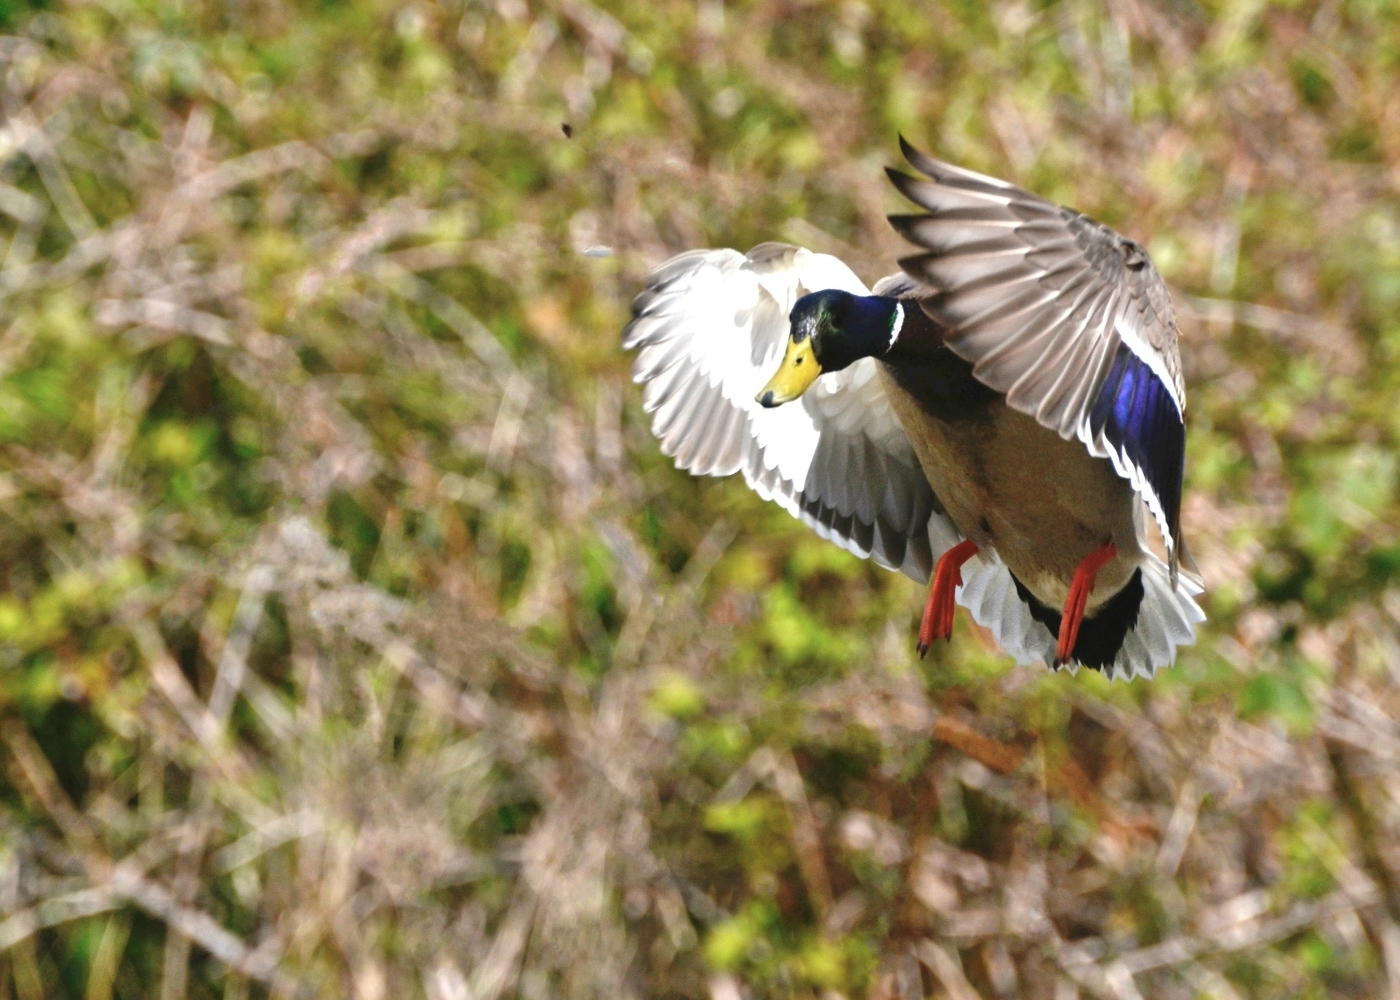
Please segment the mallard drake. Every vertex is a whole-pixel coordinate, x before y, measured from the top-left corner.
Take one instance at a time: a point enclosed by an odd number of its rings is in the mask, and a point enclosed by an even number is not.
[[[622,345],[636,352],[633,372],[663,451],[697,476],[742,473],[748,485],[844,548],[930,585],[917,643],[921,656],[933,640],[951,635],[956,600],[1019,662],[1102,669],[1110,676],[1150,676],[1194,638],[1200,579],[1180,569],[1185,395],[1170,295],[1143,247],[1096,221],[1005,182],[931,158],[899,140],[915,175],[888,170],[895,187],[920,210],[889,219],[916,251],[898,260],[901,270],[868,288],[840,259],[788,245],[767,242],[742,255],[733,249],[691,250],[660,264],[635,300]],[[1167,560],[1151,551],[1145,510],[1159,526]]]

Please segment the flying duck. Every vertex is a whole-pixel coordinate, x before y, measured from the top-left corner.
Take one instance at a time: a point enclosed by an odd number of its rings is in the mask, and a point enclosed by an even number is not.
[[[700,476],[742,473],[748,485],[842,547],[930,585],[917,643],[919,654],[952,632],[956,601],[1019,662],[1100,669],[1111,677],[1151,676],[1194,638],[1201,582],[1180,567],[1185,395],[1170,294],[1142,246],[1094,220],[999,180],[928,157],[899,140],[916,176],[888,169],[890,180],[919,211],[888,217],[913,248],[896,273],[868,287],[836,257],[770,242],[743,254],[731,249],[691,250],[653,270],[623,333],[653,432],[679,467]],[[1161,531],[1165,561],[1148,544],[1148,515]]]

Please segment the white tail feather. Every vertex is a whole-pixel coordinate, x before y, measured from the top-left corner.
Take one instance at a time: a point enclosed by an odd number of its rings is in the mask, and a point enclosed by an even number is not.
[[[1173,664],[1177,648],[1194,642],[1195,625],[1206,617],[1194,598],[1204,590],[1196,575],[1181,571],[1176,589],[1172,588],[1166,563],[1148,552],[1140,563],[1144,593],[1135,626],[1128,632],[1114,662],[1103,670],[1109,678],[1153,677],[1157,669]],[[1057,639],[1044,624],[1036,620],[1018,595],[1011,574],[999,559],[980,554],[963,567],[964,584],[958,592],[958,600],[979,624],[991,630],[1004,650],[1020,664],[1054,663]],[[1072,673],[1077,672],[1079,665],[1073,662],[1066,667]]]

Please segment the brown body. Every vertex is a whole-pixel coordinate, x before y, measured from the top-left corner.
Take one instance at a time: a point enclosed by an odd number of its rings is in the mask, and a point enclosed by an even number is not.
[[[1029,416],[1007,407],[1002,398],[976,381],[969,365],[944,348],[916,359],[881,364],[881,376],[892,404],[916,452],[925,475],[959,532],[983,549],[995,551],[1017,579],[1050,609],[1063,606],[1076,568],[1084,557],[1107,541],[1116,545],[1117,555],[1098,573],[1087,607],[1089,614],[1124,587],[1134,572],[1141,555],[1136,521],[1139,503],[1132,489],[1107,460],[1091,457],[1079,441],[1067,441]]]

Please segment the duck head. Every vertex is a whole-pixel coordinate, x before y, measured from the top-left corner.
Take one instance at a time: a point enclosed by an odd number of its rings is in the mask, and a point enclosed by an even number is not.
[[[798,298],[791,311],[789,336],[784,356],[778,370],[755,398],[764,407],[775,407],[800,397],[821,374],[842,370],[861,358],[886,354],[897,340],[903,316],[903,308],[897,299],[883,296],[863,296],[836,289],[826,289]]]

